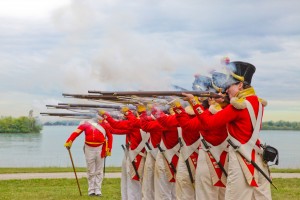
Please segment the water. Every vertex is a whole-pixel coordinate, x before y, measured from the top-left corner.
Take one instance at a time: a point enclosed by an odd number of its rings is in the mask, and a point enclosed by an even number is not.
[[[64,146],[65,142],[70,135],[77,127],[75,126],[44,126],[42,132],[39,134],[0,134],[0,167],[72,167],[68,152]],[[125,136],[115,136],[113,143],[112,156],[106,159],[106,166],[121,166],[121,162],[123,157],[123,152],[121,145],[125,140]],[[83,153],[84,137],[84,133],[83,133],[77,137],[72,146],[71,151],[74,163],[76,167],[86,167],[85,158]]]
[[[76,128],[76,126],[44,126],[43,131],[39,134],[0,134],[0,167],[71,167],[71,163],[68,152],[64,146],[65,141]],[[300,146],[298,143],[300,140],[300,131],[261,131],[261,137],[264,142],[277,148],[279,152],[279,168],[300,168]],[[112,155],[106,159],[106,166],[121,166],[123,155],[123,151],[121,147],[125,140],[124,136],[115,135],[114,137]],[[85,167],[86,165],[83,152],[84,136],[83,132],[75,141],[72,146],[71,150],[75,166],[78,167]]]

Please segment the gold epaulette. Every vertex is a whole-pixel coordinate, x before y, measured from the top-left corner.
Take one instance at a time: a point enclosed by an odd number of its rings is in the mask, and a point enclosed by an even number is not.
[[[222,111],[222,108],[220,104],[219,103],[215,103],[211,105],[210,105],[209,109],[210,113],[214,114],[220,111],[221,109]]]
[[[245,98],[241,97],[243,98],[232,97],[230,101],[230,103],[234,108],[239,109],[244,109],[248,106],[246,106]]]
[[[245,98],[240,98],[234,97],[230,100],[230,104],[231,104],[237,109],[245,109],[246,107]],[[259,102],[261,102],[264,107],[267,106],[267,101],[261,98],[258,98]]]

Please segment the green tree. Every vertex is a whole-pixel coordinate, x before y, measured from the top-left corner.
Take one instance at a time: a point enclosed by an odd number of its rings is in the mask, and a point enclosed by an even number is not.
[[[42,126],[38,124],[34,118],[24,117],[25,116],[17,118],[7,117],[1,117],[0,120],[0,133],[38,133],[42,130]]]

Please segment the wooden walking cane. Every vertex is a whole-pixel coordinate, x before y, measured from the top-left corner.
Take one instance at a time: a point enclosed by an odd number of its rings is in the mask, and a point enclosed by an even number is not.
[[[70,149],[71,148],[67,148],[67,149],[69,153],[70,158],[72,165],[74,173],[76,178],[77,184],[79,191],[81,197],[82,195],[79,183],[76,172],[72,157]]]

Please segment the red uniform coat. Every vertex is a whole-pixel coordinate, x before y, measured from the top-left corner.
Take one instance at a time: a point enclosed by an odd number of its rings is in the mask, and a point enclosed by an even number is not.
[[[179,141],[178,138],[179,138],[178,134],[178,130],[179,124],[175,116],[176,115],[166,115],[162,112],[161,112],[159,117],[156,119],[163,128],[162,137],[162,139],[167,149],[171,149],[177,145]],[[178,163],[178,159],[179,159],[177,155],[173,155],[175,156],[172,159],[172,163],[175,168],[176,168]],[[169,166],[170,169],[173,175],[173,177],[175,177],[175,173],[171,167]],[[175,182],[175,178],[169,181],[171,182]]]
[[[182,135],[183,139],[187,146],[190,146],[200,138],[200,134],[199,132],[200,128],[200,124],[198,119],[194,116],[192,116],[186,113],[186,111],[181,107],[177,107],[179,108],[174,108],[175,115],[180,127],[182,128]]]
[[[137,147],[142,140],[141,134],[140,131],[140,121],[136,118],[132,112],[128,111],[127,120],[117,121],[110,116],[109,114],[106,114],[105,113],[107,122],[111,125],[112,128],[117,129],[125,130],[126,134],[126,141],[129,142],[130,142],[130,148],[133,150]]]
[[[227,125],[227,129],[231,136],[238,140],[242,144],[247,143],[251,137],[253,133],[253,128],[250,116],[247,107],[241,109],[237,108],[230,104],[222,110],[213,115],[208,114],[210,113],[205,112],[199,115],[198,115],[201,125],[204,129],[209,130]],[[257,118],[259,106],[259,101],[257,95],[253,95],[245,97],[251,104],[254,110],[255,115]],[[244,159],[244,161],[248,168],[251,174],[253,175],[255,169],[253,165]],[[257,186],[256,180],[255,182],[254,178],[250,185],[253,186]],[[255,152],[253,149],[252,154],[252,160],[255,161]],[[259,146],[260,142],[261,141],[257,140],[255,145]],[[197,105],[195,105],[194,109],[197,113]],[[234,103],[238,103],[238,101]],[[239,99],[242,100],[244,99]]]
[[[253,132],[253,129],[249,113],[247,109],[239,109],[235,108],[232,104],[230,104],[222,110],[213,115],[212,116],[209,112],[205,112],[197,116],[200,121],[201,125],[205,130],[209,130],[221,128],[226,126],[231,136],[238,140],[242,144],[246,144],[251,137]],[[253,95],[245,98],[250,102],[253,107],[256,116],[257,118],[259,102],[257,96]],[[197,112],[198,105],[194,106],[195,112]]]
[[[153,120],[153,119],[148,117],[146,112],[145,111],[140,114],[141,126],[142,130],[150,134],[150,140],[154,148],[156,148],[159,143],[160,143],[163,129],[164,129],[158,122],[157,120]]]
[[[72,141],[73,142],[84,130],[85,134],[85,144],[92,147],[96,147],[101,145],[104,144],[102,148],[102,152],[101,157],[103,157],[105,156],[106,148],[106,144],[105,142],[107,141],[108,148],[110,148],[111,150],[112,146],[113,138],[111,133],[109,130],[102,126],[105,130],[107,139],[104,137],[104,133],[101,132],[91,124],[88,122],[84,122],[84,123],[78,126],[77,129],[77,130],[81,130],[78,132],[73,132],[67,140],[66,142]]]

